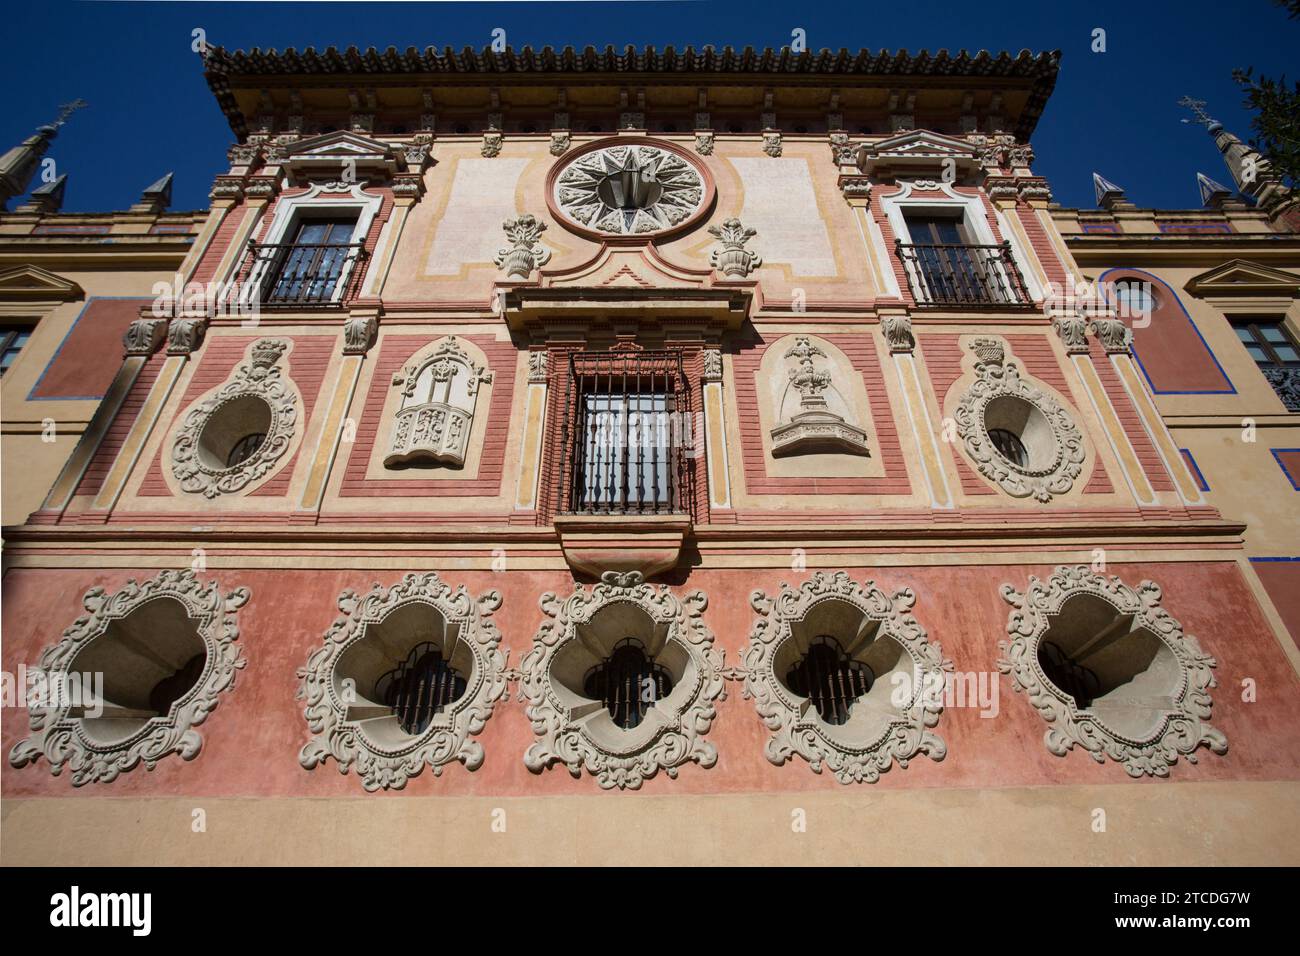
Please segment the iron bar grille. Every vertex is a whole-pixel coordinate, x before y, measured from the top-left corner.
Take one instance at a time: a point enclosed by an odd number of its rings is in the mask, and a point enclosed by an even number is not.
[[[1033,305],[1032,299],[1011,253],[1009,241],[996,245],[956,244],[906,244],[896,240],[896,252],[903,264],[914,301],[921,306],[1000,307]]]
[[[600,701],[609,713],[615,724],[626,730],[638,726],[654,703],[671,693],[673,686],[672,678],[665,669],[648,658],[642,645],[633,638],[626,638],[618,643],[608,658],[590,670],[584,678],[584,695],[591,699]]]
[[[367,255],[363,243],[283,243],[269,244],[250,242],[249,254],[243,274],[243,280],[257,282],[262,306],[339,305],[356,294],[364,270],[358,267]]]
[[[694,440],[690,398],[680,351],[572,352],[565,400],[564,459],[565,473],[560,483],[560,512],[568,514],[660,514],[689,513],[691,496],[690,463]]]
[[[868,665],[849,658],[835,639],[825,634],[815,638],[802,659],[789,670],[786,680],[787,687],[794,693],[810,699],[822,720],[831,725],[842,725],[848,721],[853,703],[870,691],[876,677]]]
[[[1080,709],[1089,707],[1101,691],[1101,683],[1098,675],[1091,670],[1077,663],[1063,652],[1056,644],[1050,641],[1042,641],[1039,647],[1038,660],[1046,676],[1056,687],[1072,697]]]
[[[443,659],[441,651],[431,642],[423,642],[415,647],[404,661],[381,677],[376,684],[376,695],[386,706],[391,708],[403,731],[409,734],[422,734],[434,716],[463,695],[467,681]]]

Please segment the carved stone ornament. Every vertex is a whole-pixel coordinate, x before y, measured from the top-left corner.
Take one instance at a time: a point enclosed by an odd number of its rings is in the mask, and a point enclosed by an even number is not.
[[[929,729],[936,725],[942,711],[945,673],[953,667],[911,614],[916,598],[910,588],[888,596],[870,580],[860,585],[841,572],[818,572],[795,591],[785,584],[774,600],[761,591],[751,593],[750,604],[758,614],[744,659],[744,697],[754,699],[759,716],[773,733],[765,749],[767,759],[778,767],[796,755],[808,761],[814,773],[828,767],[840,783],[874,782],[896,762],[903,768],[920,753],[940,762],[946,755],[945,741]],[[866,661],[875,675],[870,690],[852,705],[847,721],[835,726],[823,719],[811,700],[788,687],[784,675],[806,654],[809,644],[828,632],[852,659]]]
[[[771,444],[773,457],[804,453],[835,452],[864,455],[869,453],[867,433],[830,410],[824,394],[832,382],[832,374],[817,367],[815,358],[825,358],[826,354],[808,338],[800,336],[783,357],[796,359],[797,365],[789,370],[790,386],[800,394],[799,410],[771,430]]]
[[[891,354],[913,352],[915,347],[915,340],[910,317],[905,315],[884,314],[880,316],[881,327]]]
[[[482,157],[487,158],[494,158],[500,154],[503,143],[503,135],[499,132],[488,131],[483,133],[483,139],[480,152]]]
[[[1081,315],[1061,315],[1053,317],[1053,326],[1065,347],[1067,354],[1085,354],[1089,351],[1086,336],[1087,319]]]
[[[171,355],[180,354],[190,354],[197,349],[202,342],[207,323],[205,318],[178,318],[171,321],[167,331],[167,354]]]
[[[1049,751],[1062,757],[1078,744],[1100,764],[1109,758],[1123,764],[1130,777],[1165,776],[1181,755],[1195,764],[1197,748],[1204,745],[1217,754],[1227,753],[1227,737],[1208,723],[1212,702],[1208,690],[1216,685],[1211,669],[1218,665],[1160,604],[1161,590],[1155,583],[1142,581],[1135,590],[1115,576],[1106,577],[1085,566],[1059,566],[1045,582],[1032,575],[1024,594],[1004,583],[1000,594],[1013,607],[1006,628],[1012,640],[1000,642],[999,671],[1012,677],[1014,690],[1027,692],[1030,702],[1050,725],[1043,738]],[[1083,671],[1107,682],[1094,691],[1109,689],[1084,707],[1045,672],[1040,648],[1050,641],[1049,653],[1067,652],[1073,672]]]
[[[702,351],[703,365],[703,381],[708,382],[721,382],[723,378],[723,363],[721,350],[714,348],[707,348]]]
[[[473,599],[463,584],[454,589],[433,572],[406,575],[401,582],[386,589],[377,584],[363,597],[348,589],[339,596],[338,605],[343,614],[324,635],[324,646],[314,651],[298,674],[302,681],[298,698],[307,702],[304,713],[313,737],[299,752],[300,765],[309,770],[333,757],[344,775],[354,766],[366,791],[402,788],[427,765],[436,777],[445,765],[458,759],[469,770],[476,770],[484,760],[483,745],[469,738],[481,732],[498,701],[507,698],[506,660],[499,648],[500,633],[489,617],[502,604],[499,593],[491,590]],[[373,654],[353,650],[365,642],[382,654],[391,643],[407,638],[408,625],[416,620],[432,628],[428,640],[442,639],[441,652],[465,681],[464,693],[432,715],[426,727],[416,734],[405,731],[391,706],[375,698],[384,675],[371,672],[387,663],[370,664]],[[391,625],[393,633],[384,633],[385,621],[396,614],[402,623]]]
[[[288,344],[284,340],[262,339],[252,345],[250,360],[238,366],[229,380],[214,394],[187,412],[176,436],[171,453],[171,469],[182,490],[212,498],[240,491],[269,474],[289,449],[297,426],[297,394],[283,379],[279,361]],[[263,435],[255,450],[232,465],[228,463],[235,444],[249,435]]]
[[[365,354],[373,345],[376,337],[378,326],[378,320],[373,316],[349,316],[344,323],[344,340],[343,351],[345,355],[354,355]]]
[[[549,150],[552,155],[559,156],[568,150],[571,144],[571,133],[566,130],[562,131],[552,131]]]
[[[493,374],[472,361],[454,336],[448,336],[424,359],[407,366],[392,379],[393,387],[400,389],[402,402],[394,424],[389,452],[383,461],[386,468],[400,467],[422,459],[458,467],[464,464],[473,424],[480,386],[492,382]]]
[[[783,151],[782,136],[781,132],[763,132],[763,151],[772,158],[777,158],[781,156]]]
[[[69,768],[74,787],[93,782],[108,783],[142,763],[151,771],[162,758],[174,753],[189,761],[197,756],[204,740],[196,729],[217,705],[219,695],[233,686],[237,670],[245,665],[238,644],[237,612],[249,599],[249,590],[241,587],[222,596],[215,580],[203,586],[191,570],[165,570],[140,585],[133,579],[112,595],[95,586],[82,599],[87,613],[64,631],[61,641],[43,651],[39,666],[48,689],[74,687],[87,672],[104,672],[100,716],[86,715],[97,708],[75,694],[52,693],[44,707],[30,707],[29,718],[33,735],[19,741],[8,756],[13,767],[22,767],[44,755],[54,776]],[[197,679],[161,714],[146,709],[149,692],[140,693],[140,680],[152,683],[155,676],[167,677],[200,652],[206,655]],[[139,649],[114,658],[113,647],[142,640],[155,644],[143,665]],[[120,675],[112,670],[114,660],[131,662]],[[158,675],[142,673],[152,666],[158,667]]]
[[[167,323],[166,319],[137,319],[130,324],[124,336],[124,347],[126,356],[145,356],[152,355],[162,343],[166,333]]]
[[[744,278],[762,265],[762,256],[744,248],[746,242],[757,234],[756,229],[744,227],[740,219],[730,217],[720,226],[710,226],[708,230],[720,243],[720,248],[715,248],[710,255],[710,265],[730,277]]]
[[[541,597],[541,608],[549,618],[535,635],[532,649],[521,663],[521,688],[528,702],[527,713],[537,739],[523,757],[527,768],[538,773],[559,761],[577,778],[584,769],[595,776],[602,789],[636,789],[661,770],[675,779],[682,764],[693,762],[707,768],[716,764],[716,748],[704,739],[716,715],[714,703],[723,693],[723,656],[700,616],[708,604],[704,593],[696,591],[678,598],[664,585],[647,585],[640,572],[607,571],[590,590],[578,585],[566,599],[549,592]],[[603,702],[585,697],[582,677],[623,639],[638,638],[649,656],[674,671],[671,691],[651,704],[640,724],[626,730],[615,723]]]
[[[1041,502],[1050,502],[1054,495],[1067,493],[1081,473],[1085,456],[1082,435],[1069,414],[1056,399],[1021,377],[1017,363],[1005,361],[1004,347],[997,339],[977,339],[971,346],[978,359],[975,367],[976,379],[967,389],[954,413],[958,434],[979,472],[1015,498],[1032,497]],[[1016,434],[1027,454],[1026,462],[1013,461],[998,450],[989,434],[997,428]]]
[[[686,159],[669,149],[647,144],[608,146],[581,154],[559,173],[554,183],[554,201],[561,214],[581,226],[606,235],[644,235],[672,229],[699,211],[705,199],[706,190],[702,174]]]
[[[701,155],[711,155],[714,149],[715,135],[712,131],[706,131],[695,133],[695,151]]]
[[[548,379],[549,354],[545,351],[530,351],[528,359],[529,370],[528,381],[535,384],[545,384]]]
[[[516,218],[506,219],[502,227],[513,246],[499,250],[494,259],[495,264],[506,271],[508,278],[527,279],[535,267],[539,269],[549,261],[552,252],[542,246],[540,240],[541,235],[546,229],[546,225],[531,214],[524,214]]]
[[[1108,354],[1123,354],[1129,352],[1132,340],[1132,333],[1128,326],[1120,318],[1093,318],[1088,326],[1094,335],[1101,343]]]

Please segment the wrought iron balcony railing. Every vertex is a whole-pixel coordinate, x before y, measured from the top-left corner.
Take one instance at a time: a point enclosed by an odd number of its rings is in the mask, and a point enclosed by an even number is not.
[[[1033,301],[1012,255],[1008,241],[998,245],[952,244],[905,244],[898,239],[895,249],[904,266],[913,299],[919,306],[977,308],[1016,307],[1033,305]]]
[[[1261,368],[1262,372],[1289,411],[1300,412],[1300,367],[1275,366]]]
[[[367,254],[362,243],[335,244],[265,243],[250,242],[247,257],[240,275],[241,299],[249,302],[254,298],[264,307],[287,307],[339,305],[356,294],[364,270],[360,267]]]
[[[679,351],[615,351],[603,353],[578,353],[570,354],[565,402],[563,475],[559,484],[559,513],[576,515],[637,515],[690,513],[691,463],[693,445],[691,403]]]

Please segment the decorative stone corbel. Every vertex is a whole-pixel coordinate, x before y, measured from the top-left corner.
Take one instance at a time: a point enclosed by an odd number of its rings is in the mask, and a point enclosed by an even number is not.
[[[778,131],[768,131],[763,133],[763,151],[771,157],[776,158],[781,156],[783,151],[782,142],[782,134]]]
[[[250,167],[256,164],[262,154],[262,147],[257,144],[234,144],[227,151],[228,160],[232,166],[241,166]]]
[[[744,227],[741,221],[735,217],[724,221],[721,227],[710,226],[708,232],[721,242],[721,248],[714,249],[710,257],[712,267],[731,277],[744,278],[762,265],[762,259],[760,255],[744,248],[746,242],[757,234],[756,229]]]
[[[1053,317],[1053,327],[1065,346],[1067,354],[1085,354],[1089,351],[1086,339],[1087,318],[1075,314],[1073,315],[1061,315]]]
[[[714,133],[711,131],[697,131],[695,135],[695,149],[698,154],[703,155],[712,155],[714,148]]]
[[[571,133],[567,130],[553,130],[551,134],[551,141],[549,150],[551,155],[560,156],[570,148],[571,142]]]
[[[378,322],[376,317],[369,315],[348,316],[344,323],[344,339],[343,354],[348,355],[363,355],[373,346],[377,334]]]
[[[881,327],[891,354],[913,352],[915,347],[915,340],[910,317],[906,315],[884,314],[880,317]]]
[[[721,382],[723,378],[723,363],[721,350],[715,348],[707,348],[702,351],[703,365],[703,381],[707,383],[712,382]]]
[[[1117,318],[1093,318],[1088,325],[1093,334],[1101,343],[1107,354],[1123,354],[1129,352],[1132,340],[1132,332],[1122,320]]]
[[[150,356],[157,350],[166,336],[167,323],[166,319],[137,319],[130,324],[124,336],[125,355],[130,356]]]
[[[179,318],[171,321],[167,331],[167,355],[190,354],[198,348],[202,342],[207,323],[206,318]]]
[[[511,248],[499,250],[494,260],[495,264],[506,271],[508,278],[527,279],[534,268],[541,268],[549,260],[551,253],[540,244],[540,236],[546,229],[546,225],[531,214],[524,214],[516,218],[503,221],[503,228],[512,244]]]
[[[498,131],[486,131],[483,135],[483,141],[481,147],[481,156],[485,158],[494,158],[500,154],[503,143],[503,134]]]

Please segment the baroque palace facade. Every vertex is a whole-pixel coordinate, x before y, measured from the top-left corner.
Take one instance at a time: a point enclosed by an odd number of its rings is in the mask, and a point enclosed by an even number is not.
[[[3,663],[11,697],[4,724],[5,862],[603,862],[1296,863],[1290,824],[1300,807],[1300,423],[1300,203],[1251,150],[1201,112],[1234,186],[1201,177],[1201,208],[1145,210],[1097,175],[1098,209],[1060,209],[1035,167],[1030,140],[1056,80],[1060,54],[634,50],[225,51],[205,53],[206,78],[237,140],[204,212],[169,213],[169,176],[124,213],[60,213],[65,179],[43,185],[0,217],[0,307],[5,325]],[[21,198],[58,125],[43,128],[0,160],[4,199]]]

